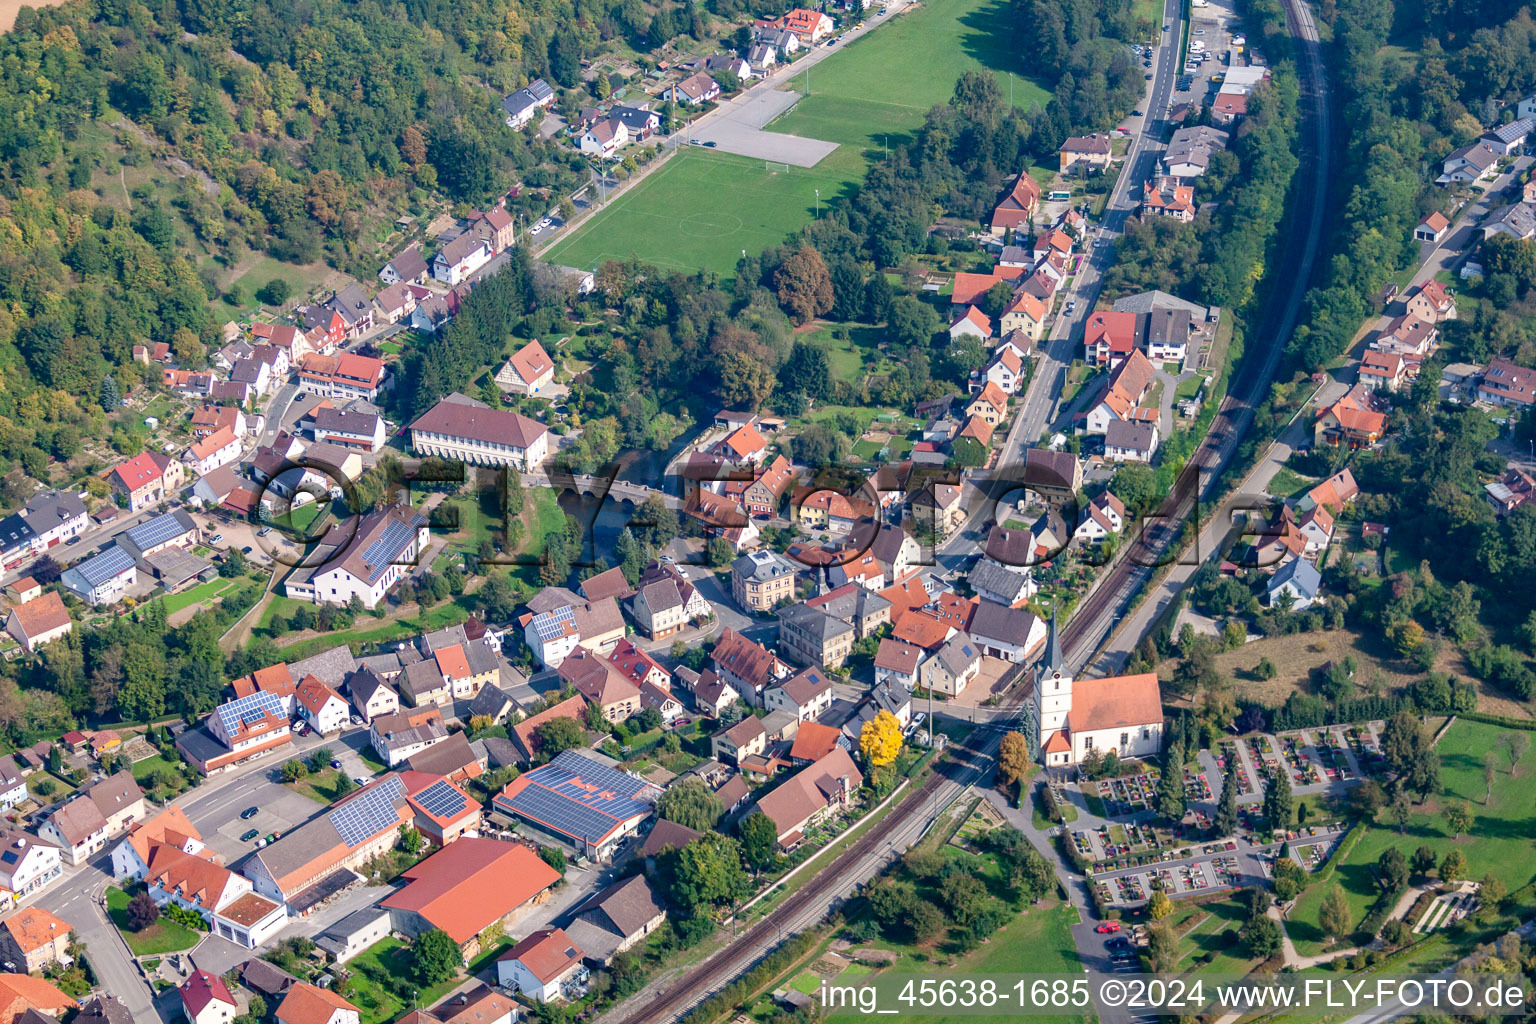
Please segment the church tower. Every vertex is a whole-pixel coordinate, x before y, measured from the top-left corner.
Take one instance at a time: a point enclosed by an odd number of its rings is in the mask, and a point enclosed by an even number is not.
[[[1053,606],[1046,653],[1038,669],[1034,691],[1034,715],[1037,731],[1034,741],[1042,761],[1048,765],[1059,763],[1064,764],[1070,759],[1070,749],[1064,734],[1068,715],[1071,709],[1073,680],[1062,653],[1056,612]]]

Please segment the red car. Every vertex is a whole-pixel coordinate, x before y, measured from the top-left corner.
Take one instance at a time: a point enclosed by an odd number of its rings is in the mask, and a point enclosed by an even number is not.
[[[1095,929],[1097,933],[1104,934],[1116,933],[1122,931],[1122,925],[1118,922],[1106,922],[1101,924]]]

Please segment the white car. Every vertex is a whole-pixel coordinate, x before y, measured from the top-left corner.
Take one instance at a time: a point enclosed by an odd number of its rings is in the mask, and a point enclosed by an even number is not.
[[[367,786],[372,780],[368,777],[362,775],[354,777],[353,781],[360,786]]]

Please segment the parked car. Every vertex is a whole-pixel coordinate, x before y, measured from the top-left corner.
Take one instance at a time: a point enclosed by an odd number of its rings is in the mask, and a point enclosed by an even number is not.
[[[1095,930],[1097,933],[1106,934],[1118,933],[1122,930],[1122,926],[1119,922],[1111,921],[1107,921],[1097,926]]]
[[[243,820],[247,820],[259,813],[260,808],[254,805],[243,810],[240,814],[240,818]]]
[[[249,842],[255,839],[260,835],[259,830],[255,829],[251,829],[240,836],[240,842]]]
[[[224,539],[222,533],[215,533],[210,539],[210,544],[217,545],[222,543]]]
[[[80,543],[83,538],[77,535],[78,536],[71,537],[66,543],[67,546],[74,545]]]
[[[360,786],[365,786],[369,784],[371,780],[368,776],[357,776],[352,780]]]
[[[342,762],[338,759],[332,759],[330,763],[330,767],[338,770],[342,768]]]
[[[270,844],[276,841],[279,837],[281,833],[277,832],[273,832],[265,837],[263,841],[267,844]]]

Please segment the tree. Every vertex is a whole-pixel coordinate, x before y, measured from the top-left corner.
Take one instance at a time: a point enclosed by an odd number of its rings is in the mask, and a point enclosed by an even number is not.
[[[345,796],[357,788],[357,784],[352,777],[344,771],[338,771],[335,786],[335,792],[337,797]]]
[[[1187,808],[1187,802],[1183,779],[1184,749],[1181,743],[1171,743],[1166,752],[1158,785],[1156,804],[1157,813],[1166,821],[1173,825],[1183,820]]]
[[[759,810],[744,818],[738,827],[742,856],[747,865],[757,871],[763,870],[774,863],[778,855],[778,829],[771,819]]]
[[[1148,912],[1152,920],[1161,921],[1170,915],[1174,909],[1172,901],[1163,890],[1154,890],[1149,901]]]
[[[309,775],[309,770],[303,762],[297,759],[290,759],[282,765],[281,774],[282,780],[286,783],[295,782]]]
[[[1464,802],[1454,803],[1447,807],[1445,813],[1447,826],[1453,831],[1453,838],[1458,838],[1463,833],[1470,829],[1473,819],[1471,808],[1469,804]]]
[[[864,724],[860,732],[860,750],[867,764],[874,768],[892,764],[901,753],[903,742],[901,722],[890,711],[880,710],[875,717]]]
[[[830,398],[833,392],[834,378],[828,353],[823,347],[808,341],[798,340],[792,346],[789,357],[780,368],[778,376],[781,388],[786,392],[802,394],[812,400],[824,400]]]
[[[1434,870],[1437,862],[1437,857],[1432,849],[1426,845],[1421,845],[1415,851],[1411,859],[1411,865],[1414,873],[1421,877],[1428,878],[1430,872]]]
[[[933,939],[944,927],[945,923],[943,913],[933,903],[922,901],[915,903],[907,913],[906,923],[914,939],[921,943]]]
[[[1277,831],[1289,828],[1295,817],[1295,800],[1288,771],[1282,764],[1279,768],[1271,772],[1263,799],[1263,811],[1270,831]]]
[[[969,925],[979,915],[987,900],[986,888],[973,874],[962,872],[946,874],[940,885],[940,895],[952,919],[961,925]]]
[[[1389,847],[1380,854],[1377,863],[1377,883],[1383,892],[1399,892],[1407,886],[1410,872],[1407,858],[1395,847]]]
[[[1222,789],[1219,799],[1214,821],[1217,836],[1224,837],[1232,835],[1236,832],[1238,820],[1237,811],[1237,758],[1233,757],[1227,760],[1222,782]]]
[[[1350,914],[1347,899],[1341,887],[1334,883],[1326,892],[1319,909],[1319,926],[1325,935],[1332,939],[1342,938],[1350,929]]]
[[[108,374],[102,378],[99,394],[99,403],[103,410],[109,413],[117,411],[121,406],[121,391],[114,375]]]
[[[775,272],[774,281],[779,303],[795,323],[802,324],[831,311],[833,304],[834,294],[830,273],[820,253],[813,246],[804,245],[784,259]]]
[[[1279,672],[1273,662],[1266,656],[1261,658],[1255,670],[1260,679],[1267,680],[1274,679]]]
[[[1510,766],[1509,770],[1512,777],[1518,777],[1520,773],[1520,763],[1531,744],[1530,735],[1520,730],[1510,730],[1505,734],[1504,741],[1509,756]],[[1536,618],[1535,612],[1532,618]]]
[[[583,745],[587,738],[586,731],[579,722],[569,718],[557,717],[541,724],[533,732],[535,752],[540,760],[547,762],[562,752]]]
[[[1432,745],[1432,740],[1418,719],[1408,711],[1400,711],[1389,719],[1382,733],[1382,751],[1388,766],[1396,774],[1398,784],[1403,788],[1417,793],[1421,803],[1440,788],[1440,760]]]
[[[719,798],[700,779],[692,778],[683,780],[669,787],[662,795],[656,806],[658,818],[672,821],[697,831],[706,832],[714,828],[725,809]]]
[[[901,295],[891,299],[887,316],[887,331],[893,343],[906,347],[927,347],[935,334],[943,327],[940,318],[933,308],[916,297],[909,295]]]
[[[463,959],[459,946],[448,933],[437,927],[420,934],[411,947],[413,973],[417,982],[424,987],[436,985],[449,979],[463,966]]]
[[[1167,973],[1173,970],[1178,958],[1178,940],[1173,930],[1167,922],[1158,922],[1148,928],[1148,958],[1153,971],[1159,973]]]
[[[134,931],[142,931],[155,923],[160,915],[160,908],[147,891],[140,891],[131,898],[126,909],[127,921],[130,929]]]
[[[751,888],[742,864],[739,845],[734,838],[711,830],[681,849],[667,851],[661,858],[661,876],[668,895],[676,904],[691,911],[696,908],[730,903],[742,897]]]
[[[561,849],[551,846],[540,846],[538,850],[538,856],[548,865],[563,876],[566,870],[566,857]]]
[[[291,295],[291,286],[283,277],[274,277],[259,289],[256,293],[258,300],[267,305],[274,306],[282,306]]]
[[[1278,953],[1281,947],[1281,937],[1278,925],[1267,916],[1259,915],[1250,918],[1242,927],[1239,934],[1247,948],[1251,957],[1266,960]]]
[[[997,758],[997,771],[999,780],[1006,786],[1015,786],[1027,779],[1033,770],[1034,766],[1029,750],[1028,740],[1024,733],[1015,731],[1005,734],[1002,738]]]
[[[1467,868],[1466,856],[1458,849],[1447,852],[1439,864],[1439,878],[1445,882],[1453,882],[1466,876]]]
[[[1273,884],[1276,897],[1283,902],[1288,902],[1298,896],[1310,880],[1309,874],[1289,857],[1285,856],[1277,859],[1273,871]]]
[[[709,567],[718,569],[729,565],[734,559],[735,553],[729,541],[719,535],[710,539],[706,548]]]
[[[422,849],[424,844],[424,838],[418,830],[409,824],[403,824],[399,830],[399,837],[397,841],[397,849],[408,856],[418,856]]]

